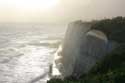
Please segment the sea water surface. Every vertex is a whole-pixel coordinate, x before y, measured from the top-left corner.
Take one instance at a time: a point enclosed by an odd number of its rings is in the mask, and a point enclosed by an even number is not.
[[[65,31],[66,29],[65,25],[51,25],[33,24],[11,24],[3,23],[5,24],[0,24],[0,83],[46,83],[46,81],[48,78],[49,66],[52,62],[54,54],[57,49],[58,46],[61,42],[64,36]]]

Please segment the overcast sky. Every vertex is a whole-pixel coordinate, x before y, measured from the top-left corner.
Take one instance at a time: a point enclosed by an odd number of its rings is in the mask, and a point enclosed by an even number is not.
[[[46,0],[0,0],[0,22],[34,22],[51,23],[67,23],[67,22],[80,19],[85,20],[89,20],[105,18],[110,17],[121,16],[125,16],[125,0],[47,0],[47,3]]]

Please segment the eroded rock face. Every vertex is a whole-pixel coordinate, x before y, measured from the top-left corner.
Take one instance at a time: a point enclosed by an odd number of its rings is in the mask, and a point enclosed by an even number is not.
[[[65,37],[64,42],[57,52],[55,56],[54,65],[53,71],[53,75],[57,75],[55,74],[54,73],[56,68],[56,73],[58,72],[58,75],[61,75],[62,78],[71,76],[78,77],[85,73],[87,73],[96,63],[98,61],[105,56],[105,55],[108,51],[108,48],[109,42],[106,36],[103,32],[96,30],[91,30],[90,28],[90,24],[81,23],[83,22],[81,21],[76,21],[78,22],[74,22],[68,25],[68,29]]]

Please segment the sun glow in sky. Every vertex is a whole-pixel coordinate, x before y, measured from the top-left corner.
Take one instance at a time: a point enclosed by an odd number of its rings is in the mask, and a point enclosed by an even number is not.
[[[57,23],[57,22],[61,23],[66,22],[66,23],[72,21],[81,19],[86,20],[99,19],[107,17],[121,16],[125,16],[125,10],[124,12],[125,4],[125,0],[0,0],[0,22],[35,22],[50,23],[52,22]]]
[[[48,10],[52,8],[57,5],[59,0],[0,0],[0,6],[2,7],[6,7],[7,8],[8,7],[15,8],[23,10],[31,10],[35,9]]]
[[[53,11],[59,3],[60,0],[0,0],[0,21],[5,22],[19,22],[17,21],[21,22],[40,21],[38,20],[42,19],[46,21],[46,18],[48,21],[48,16],[49,18],[48,14],[51,13],[52,9]]]

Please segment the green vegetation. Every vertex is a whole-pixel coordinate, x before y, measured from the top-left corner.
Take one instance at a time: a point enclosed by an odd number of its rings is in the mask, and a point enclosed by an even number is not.
[[[92,29],[95,29],[103,31],[108,37],[110,41],[111,40],[115,41],[119,43],[118,47],[113,50],[113,51],[108,54],[107,55],[107,56],[100,61],[90,70],[88,74],[82,76],[78,79],[77,80],[72,78],[72,77],[62,80],[58,79],[52,79],[46,83],[125,83],[125,37],[124,39],[125,33],[125,18],[121,17],[117,17],[112,19],[107,19],[99,21],[97,21],[92,25]]]
[[[61,80],[57,79],[53,79],[47,82],[50,83],[124,83],[125,81],[125,45],[121,46],[117,48],[108,55],[110,56],[105,57],[102,61],[98,62],[94,68],[92,68],[92,70],[86,75],[81,77],[80,79],[76,80],[70,78],[70,79]]]
[[[118,42],[121,43],[125,43],[125,37],[124,39],[125,33],[125,17],[119,17],[121,16],[111,19],[106,19],[99,21],[94,22],[91,28],[94,29],[99,30],[105,33],[109,39],[109,40],[113,40]]]

